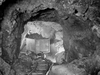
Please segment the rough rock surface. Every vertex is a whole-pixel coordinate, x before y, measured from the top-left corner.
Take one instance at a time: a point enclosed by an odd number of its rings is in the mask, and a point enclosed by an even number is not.
[[[2,5],[2,3],[6,0],[0,0],[0,5]]]
[[[6,0],[0,7],[1,11],[0,12],[0,75],[43,75],[47,74],[52,75],[78,75],[99,75],[100,73],[100,25],[100,1],[98,0],[10,0]],[[21,36],[24,31],[24,26],[30,21],[40,21],[53,22],[57,23],[61,25],[63,29],[63,37],[65,52],[63,62],[59,64],[55,64],[48,60],[43,58],[44,55],[42,53],[38,54],[33,53],[33,52],[28,55],[26,55],[22,53],[20,53],[21,37]],[[61,70],[59,74],[54,72]]]

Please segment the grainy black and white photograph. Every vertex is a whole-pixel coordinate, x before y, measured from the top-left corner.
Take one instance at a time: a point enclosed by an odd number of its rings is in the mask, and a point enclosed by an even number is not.
[[[100,75],[100,0],[0,0],[0,75]]]

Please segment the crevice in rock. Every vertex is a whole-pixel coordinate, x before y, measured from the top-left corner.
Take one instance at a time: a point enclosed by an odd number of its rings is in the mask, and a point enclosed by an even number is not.
[[[58,14],[56,10],[54,9],[47,8],[47,9],[36,11],[38,12],[33,13],[33,15],[29,18],[31,19],[29,19],[24,23],[27,23],[29,21],[46,21],[57,22],[58,20]],[[34,16],[34,14],[35,14],[35,15]]]
[[[95,70],[91,71],[90,75],[98,75],[98,73],[100,70],[100,69],[93,69]]]

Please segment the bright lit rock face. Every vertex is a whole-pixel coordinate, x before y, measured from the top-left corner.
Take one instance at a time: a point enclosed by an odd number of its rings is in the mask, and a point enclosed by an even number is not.
[[[62,58],[64,57],[64,52],[65,50],[63,46],[63,42],[62,37],[63,39],[63,33],[62,28],[59,24],[52,22],[45,22],[39,21],[35,21],[33,22],[29,22],[25,25],[23,34],[22,35],[21,47],[19,48],[21,48],[21,52],[27,54],[29,54],[31,51],[37,54],[40,53],[44,53],[44,58],[45,58],[53,62],[54,63],[56,63],[58,60],[58,63],[62,62]],[[32,35],[34,36],[31,36]],[[27,37],[28,36],[30,37]]]

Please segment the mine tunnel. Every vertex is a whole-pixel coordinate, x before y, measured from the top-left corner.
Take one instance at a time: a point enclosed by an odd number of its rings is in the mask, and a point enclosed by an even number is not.
[[[100,26],[99,6],[98,6],[100,2],[97,0],[67,0],[61,0],[63,1],[57,0],[14,0],[16,1],[11,0],[11,1],[7,0],[1,1],[0,7],[1,11],[0,12],[0,75],[99,75],[100,71],[100,50],[99,52],[100,44]]]

